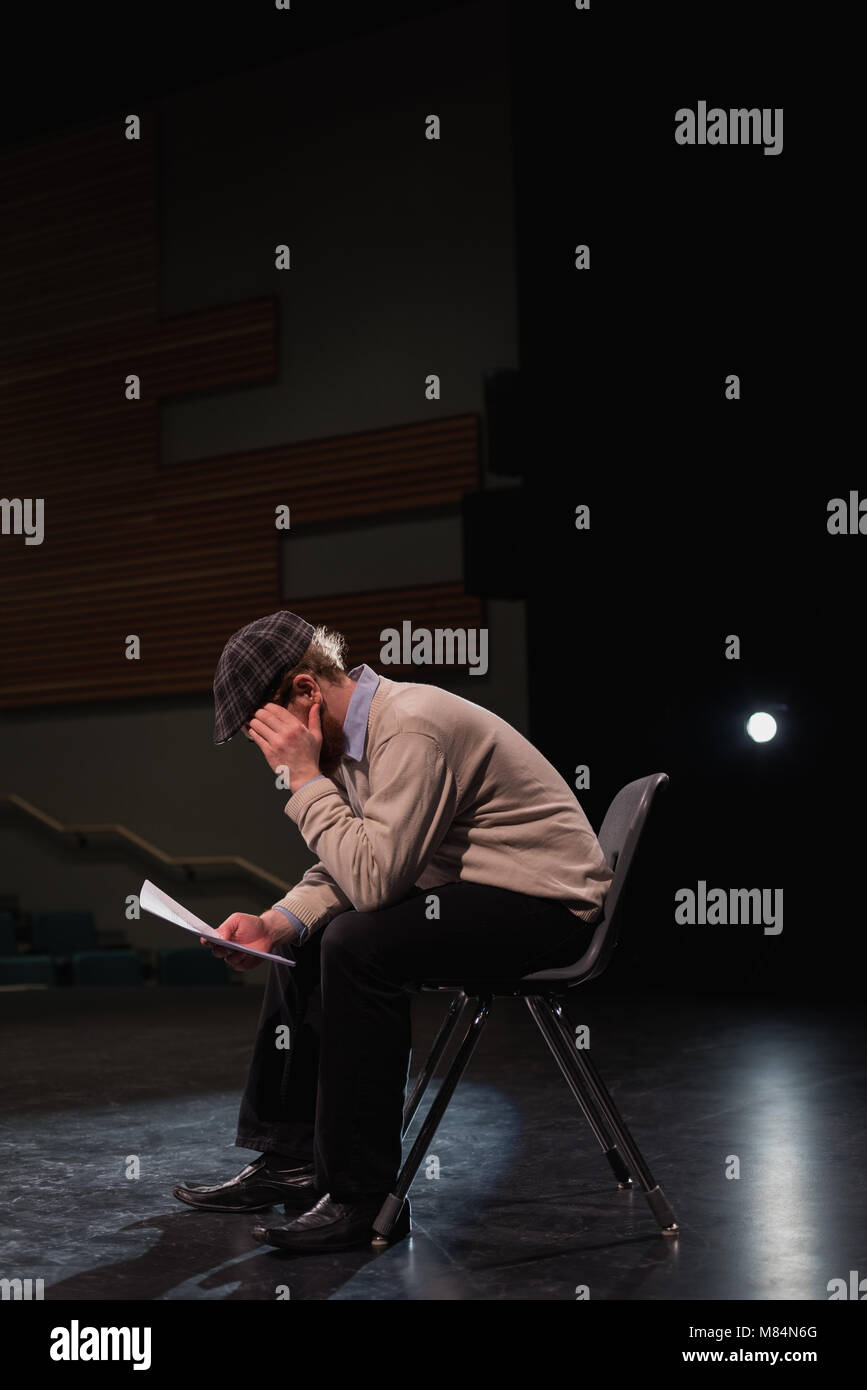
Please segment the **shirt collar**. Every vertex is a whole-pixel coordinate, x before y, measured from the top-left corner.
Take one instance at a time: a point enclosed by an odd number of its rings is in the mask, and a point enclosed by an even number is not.
[[[348,672],[349,677],[357,682],[349,703],[343,725],[345,748],[343,757],[358,761],[363,759],[370,705],[380,682],[380,676],[364,663]]]

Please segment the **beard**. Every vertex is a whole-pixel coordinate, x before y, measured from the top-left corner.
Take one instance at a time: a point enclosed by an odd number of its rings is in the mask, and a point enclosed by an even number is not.
[[[329,712],[323,697],[320,707],[320,725],[322,733],[322,742],[319,758],[320,771],[327,777],[336,770],[345,752],[345,740],[342,723]],[[296,701],[292,700],[284,706],[303,723],[307,725],[309,707],[296,707]]]
[[[319,762],[321,772],[326,775],[330,775],[338,766],[345,751],[345,738],[342,723],[328,712],[323,702],[320,711],[320,719],[323,736]]]

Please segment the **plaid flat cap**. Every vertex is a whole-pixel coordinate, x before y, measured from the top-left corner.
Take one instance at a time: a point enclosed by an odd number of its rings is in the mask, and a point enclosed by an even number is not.
[[[251,623],[235,632],[228,640],[219,659],[214,680],[215,717],[214,743],[219,746],[229,741],[252,716],[285,671],[299,660],[309,645],[315,629],[313,625],[289,610],[281,610]]]

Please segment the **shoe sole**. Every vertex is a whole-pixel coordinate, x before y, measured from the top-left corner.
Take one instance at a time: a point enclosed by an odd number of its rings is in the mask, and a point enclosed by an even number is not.
[[[216,1212],[224,1214],[255,1212],[268,1210],[279,1205],[290,1206],[293,1212],[302,1211],[308,1209],[305,1203],[314,1204],[317,1198],[299,1197],[297,1206],[286,1202],[285,1197],[276,1196],[270,1201],[253,1205],[218,1205],[211,1203],[201,1203],[191,1199],[174,1189],[173,1195],[180,1201],[193,1209],[206,1212]]]
[[[387,1238],[382,1236],[371,1228],[369,1233],[350,1242],[332,1243],[328,1244],[309,1242],[303,1240],[284,1243],[270,1241],[262,1237],[252,1236],[257,1242],[273,1249],[280,1249],[292,1253],[320,1253],[343,1252],[364,1248],[385,1241],[388,1247],[396,1243],[413,1233],[411,1215],[397,1221],[395,1228]]]
[[[218,1205],[211,1203],[201,1203],[175,1192],[172,1194],[180,1201],[195,1210],[206,1212],[217,1212],[227,1214],[235,1213],[240,1214],[267,1210],[276,1205],[276,1201],[261,1204],[242,1206],[232,1206]]]

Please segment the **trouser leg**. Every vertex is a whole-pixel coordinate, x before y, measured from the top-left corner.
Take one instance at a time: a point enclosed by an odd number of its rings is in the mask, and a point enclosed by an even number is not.
[[[236,1146],[258,1150],[278,1152],[300,1162],[312,1162],[318,1077],[321,1018],[320,963],[321,932],[315,934],[297,948],[283,942],[278,951],[297,962],[295,968],[267,965],[268,976],[246,1085],[239,1111]]]

